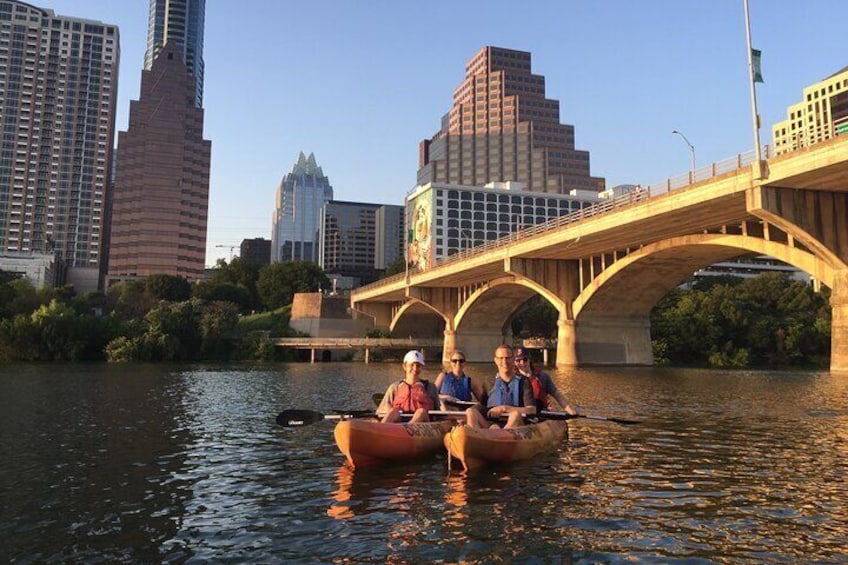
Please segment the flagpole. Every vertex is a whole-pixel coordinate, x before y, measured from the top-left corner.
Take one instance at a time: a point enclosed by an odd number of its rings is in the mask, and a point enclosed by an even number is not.
[[[753,55],[748,0],[744,0],[748,62],[748,74],[750,86],[751,99],[753,119],[753,128],[755,148],[755,161],[759,178],[762,178],[762,168],[761,163],[762,159],[759,132],[759,118],[757,106],[756,92],[754,72]]]

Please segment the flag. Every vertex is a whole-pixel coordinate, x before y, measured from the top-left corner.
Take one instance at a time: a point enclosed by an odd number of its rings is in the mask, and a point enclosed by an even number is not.
[[[754,82],[764,83],[763,77],[761,71],[761,51],[756,49],[751,49],[752,70]]]

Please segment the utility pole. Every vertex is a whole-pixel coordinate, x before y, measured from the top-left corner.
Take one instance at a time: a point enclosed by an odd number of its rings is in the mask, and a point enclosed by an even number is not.
[[[696,168],[695,161],[695,149],[693,145],[689,141],[687,137],[681,132],[677,130],[673,130],[672,133],[680,135],[688,146],[690,150],[691,156],[691,174],[692,178],[690,182],[694,183],[695,179],[695,172]]]

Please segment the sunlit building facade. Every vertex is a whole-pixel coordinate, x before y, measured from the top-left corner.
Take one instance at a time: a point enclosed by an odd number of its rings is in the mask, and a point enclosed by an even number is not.
[[[822,81],[804,88],[802,101],[789,107],[787,111],[788,119],[775,124],[772,129],[774,150],[777,155],[782,154],[815,144],[838,135],[848,135],[848,66]]]
[[[51,254],[68,267],[67,282],[74,284],[78,291],[96,290],[100,281],[114,136],[119,57],[119,36],[117,27],[97,21],[57,15],[52,11],[12,0],[0,1],[0,161],[0,251],[12,253],[16,256]]]
[[[471,186],[482,186],[491,182],[518,181],[526,191],[565,194],[575,189],[598,192],[604,189],[605,179],[590,176],[589,152],[575,149],[574,126],[560,123],[559,100],[546,98],[545,77],[531,72],[531,53],[495,47],[484,47],[467,63],[465,80],[454,90],[454,105],[442,119],[441,129],[430,139],[422,141],[419,148],[418,184],[443,183]]]

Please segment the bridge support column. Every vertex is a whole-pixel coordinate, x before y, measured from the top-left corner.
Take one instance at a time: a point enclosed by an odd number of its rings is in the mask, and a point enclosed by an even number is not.
[[[469,362],[479,362],[484,363],[493,361],[494,351],[497,346],[503,343],[508,343],[500,331],[491,331],[475,329],[473,330],[462,330],[455,342],[458,348],[463,350]]]
[[[841,271],[835,274],[830,302],[832,307],[831,336],[831,357],[830,366],[831,372],[848,373],[848,271]]]
[[[564,366],[575,366],[578,364],[576,344],[575,321],[564,319],[561,317],[557,322],[558,327],[557,338],[556,363],[557,367]]]
[[[631,365],[653,365],[653,358],[650,331],[650,321],[648,317],[626,318],[595,318],[588,320],[577,320],[577,354],[580,364]]]
[[[449,362],[450,356],[455,349],[457,349],[456,340],[456,331],[452,329],[444,329],[444,342],[442,356],[442,364],[449,366]]]

